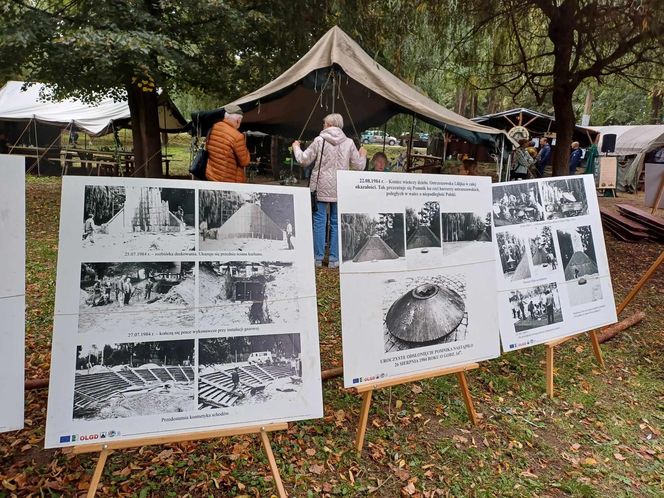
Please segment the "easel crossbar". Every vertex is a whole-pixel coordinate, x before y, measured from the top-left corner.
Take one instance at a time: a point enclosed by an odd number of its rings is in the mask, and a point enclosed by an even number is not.
[[[127,440],[113,441],[63,448],[64,453],[80,454],[94,452],[100,452],[104,450],[115,450],[133,448],[143,446],[169,444],[235,436],[239,435],[254,434],[288,429],[288,423],[277,423],[275,424],[267,424],[263,426],[251,426],[196,432],[192,432],[174,435],[162,436],[155,436],[143,438]]]
[[[451,374],[464,372],[479,368],[479,363],[470,363],[464,365],[420,372],[418,373],[378,381],[355,387],[349,388],[352,393],[357,394],[387,387],[390,387],[402,384]]]

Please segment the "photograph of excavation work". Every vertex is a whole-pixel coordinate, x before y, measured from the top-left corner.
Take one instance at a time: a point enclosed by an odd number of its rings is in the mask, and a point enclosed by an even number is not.
[[[76,370],[74,378],[74,394],[73,419],[92,420],[137,417],[149,415],[190,411],[194,410],[194,340],[154,342],[79,345],[76,352]]]

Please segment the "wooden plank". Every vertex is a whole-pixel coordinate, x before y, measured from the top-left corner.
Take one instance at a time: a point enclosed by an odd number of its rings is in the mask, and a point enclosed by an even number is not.
[[[660,229],[664,231],[664,220],[660,218],[656,217],[651,214],[647,212],[637,208],[626,204],[617,204],[617,206],[621,211],[628,212],[639,218],[639,219],[652,224]]]

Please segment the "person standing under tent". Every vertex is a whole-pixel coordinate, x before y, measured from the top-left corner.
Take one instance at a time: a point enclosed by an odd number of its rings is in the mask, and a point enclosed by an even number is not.
[[[250,155],[246,145],[246,138],[239,130],[242,121],[243,113],[240,107],[230,103],[224,107],[225,113],[224,120],[215,123],[212,127],[206,142],[206,148],[208,152],[208,160],[205,175],[207,180],[221,182],[242,183],[246,182],[245,168],[250,164]]]
[[[527,150],[528,140],[522,138],[519,142],[519,146],[514,153],[514,168],[511,175],[514,180],[522,180],[528,178],[528,168],[535,162]]]
[[[580,165],[583,152],[579,145],[581,145],[577,141],[571,143],[572,150],[569,159],[568,163],[569,171],[569,175],[575,175],[577,167]]]
[[[551,147],[548,142],[548,138],[543,136],[540,140],[540,149],[537,155],[536,160],[536,164],[537,170],[540,176],[543,177],[545,168],[549,161],[552,153]]]
[[[373,170],[379,172],[389,171],[388,165],[388,161],[387,157],[384,153],[379,151],[374,154],[370,162]]]
[[[337,268],[339,264],[338,245],[337,196],[337,171],[351,169],[364,170],[366,166],[366,150],[362,147],[358,150],[352,140],[343,133],[343,117],[339,114],[329,114],[324,118],[323,129],[319,135],[305,151],[301,151],[300,142],[296,140],[292,145],[294,156],[298,163],[303,165],[315,162],[310,179],[310,191],[316,193],[316,202],[313,215],[314,235],[314,253],[316,266],[321,268],[325,252],[328,211],[329,207],[330,233],[329,246],[330,250],[328,267]]]

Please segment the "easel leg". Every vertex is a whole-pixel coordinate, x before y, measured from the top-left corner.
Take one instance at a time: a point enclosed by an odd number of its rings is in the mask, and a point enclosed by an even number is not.
[[[621,302],[617,308],[617,314],[619,315],[625,308],[635,297],[641,289],[652,276],[658,268],[664,261],[664,252],[663,250],[657,259],[648,269],[644,274],[639,281],[630,291],[627,297]],[[664,185],[664,178],[663,183]]]
[[[368,416],[371,404],[372,398],[372,389],[363,393],[363,399],[360,413],[360,417],[358,430],[356,438],[356,446],[357,454],[360,455],[363,447],[367,424],[368,420]]]
[[[603,357],[596,331],[592,329],[589,333],[595,357],[600,367],[603,368],[605,366]]]
[[[92,478],[90,482],[88,491],[87,498],[94,498],[97,489],[104,469],[107,458],[112,452],[112,450],[106,449],[102,449],[100,452],[98,461],[95,468]]]
[[[549,398],[553,398],[554,394],[554,346],[546,345],[546,391]]]
[[[468,388],[467,380],[466,380],[464,372],[457,372],[456,375],[459,382],[462,393],[463,398],[467,411],[473,425],[477,425],[478,419],[470,392]]]
[[[280,498],[286,498],[287,496],[286,492],[281,479],[278,467],[276,463],[267,432],[263,429],[261,429],[260,435],[269,463],[272,474],[274,479],[278,494]]]

